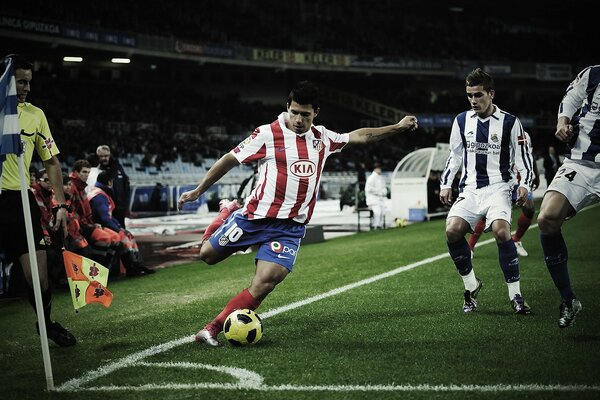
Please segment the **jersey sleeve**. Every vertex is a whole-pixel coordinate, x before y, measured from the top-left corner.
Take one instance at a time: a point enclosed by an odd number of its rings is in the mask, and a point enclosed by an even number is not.
[[[266,134],[258,127],[252,134],[234,148],[230,152],[241,164],[248,164],[266,157]]]
[[[52,135],[46,118],[44,113],[40,109],[40,119],[38,129],[36,133],[35,146],[36,150],[42,161],[46,161],[56,155],[60,153],[58,148],[55,143]]]
[[[460,168],[462,163],[464,146],[462,138],[460,133],[460,129],[457,118],[455,118],[453,123],[449,142],[450,152],[443,171],[442,172],[440,182],[440,189],[446,189],[451,188],[456,174]]]
[[[515,117],[515,121],[511,131],[511,141],[514,152],[514,161],[515,167],[521,178],[519,182],[519,187],[523,187],[530,191],[531,191],[531,186],[533,179],[533,170],[530,146],[531,144],[527,134],[524,130],[519,119]]]
[[[326,136],[329,142],[329,153],[335,153],[339,152],[349,143],[350,137],[348,133],[341,134],[327,129],[322,126],[322,130]]]
[[[583,101],[587,96],[586,92],[589,80],[589,76],[591,67],[588,67],[579,73],[575,79],[571,83],[567,89],[565,94],[559,106],[558,114],[558,118],[565,117],[571,119],[582,105]]]

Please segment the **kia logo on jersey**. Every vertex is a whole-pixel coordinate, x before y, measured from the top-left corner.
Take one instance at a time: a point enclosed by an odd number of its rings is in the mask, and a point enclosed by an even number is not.
[[[298,177],[309,177],[315,174],[316,168],[315,164],[309,160],[298,160],[292,164],[290,168],[292,174]]]

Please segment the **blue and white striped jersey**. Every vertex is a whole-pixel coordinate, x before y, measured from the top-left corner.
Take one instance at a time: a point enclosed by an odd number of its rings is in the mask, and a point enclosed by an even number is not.
[[[564,97],[559,106],[558,117],[568,117],[573,128],[574,137],[566,146],[565,156],[573,160],[582,160],[600,162],[600,65],[588,67],[581,71],[567,89]],[[578,110],[580,111],[575,115]]]
[[[472,110],[461,113],[454,119],[450,139],[450,154],[441,177],[441,189],[449,189],[458,170],[462,165],[462,175],[459,186],[461,193],[466,187],[479,188],[501,182],[516,183],[515,172],[519,173],[521,177],[519,185],[530,191],[533,178],[533,161],[530,149],[531,144],[524,133],[521,123],[517,117],[505,112],[494,106],[495,110],[492,115],[484,119],[479,118],[476,112]]]

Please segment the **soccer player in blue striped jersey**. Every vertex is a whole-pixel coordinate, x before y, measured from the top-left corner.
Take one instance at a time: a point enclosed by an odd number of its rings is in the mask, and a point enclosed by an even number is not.
[[[555,137],[566,144],[565,160],[547,189],[542,202],[538,219],[540,238],[546,264],[555,285],[559,291],[562,299],[558,324],[561,329],[572,325],[576,315],[582,308],[581,302],[576,298],[571,286],[567,264],[568,252],[561,230],[564,221],[574,216],[578,211],[591,204],[600,202],[600,65],[585,67],[568,87],[562,101],[559,106]]]
[[[449,212],[446,222],[446,236],[449,253],[462,279],[465,287],[463,309],[465,313],[475,311],[477,307],[477,298],[483,283],[475,275],[471,259],[471,250],[465,238],[466,232],[471,232],[481,218],[486,218],[485,232],[492,231],[499,249],[499,263],[508,287],[509,300],[513,311],[518,314],[530,314],[530,308],[521,295],[518,253],[510,234],[511,212],[511,193],[516,182],[515,170],[522,176],[518,183],[516,205],[523,205],[527,199],[533,177],[533,162],[527,150],[527,143],[522,126],[518,118],[502,110],[493,103],[495,93],[493,77],[478,67],[466,76],[466,94],[472,110],[460,113],[454,120],[450,138],[450,153],[441,177],[440,200],[443,204],[451,205],[453,201],[451,186],[457,172],[462,166],[462,174],[459,184],[459,195]]]

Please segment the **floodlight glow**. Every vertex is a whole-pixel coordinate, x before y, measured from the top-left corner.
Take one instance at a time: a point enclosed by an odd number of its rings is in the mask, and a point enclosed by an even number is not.
[[[65,56],[64,58],[63,56],[63,61],[68,62],[82,62],[84,58],[80,57]]]
[[[112,63],[128,64],[132,61],[128,58],[113,58],[111,59]]]

